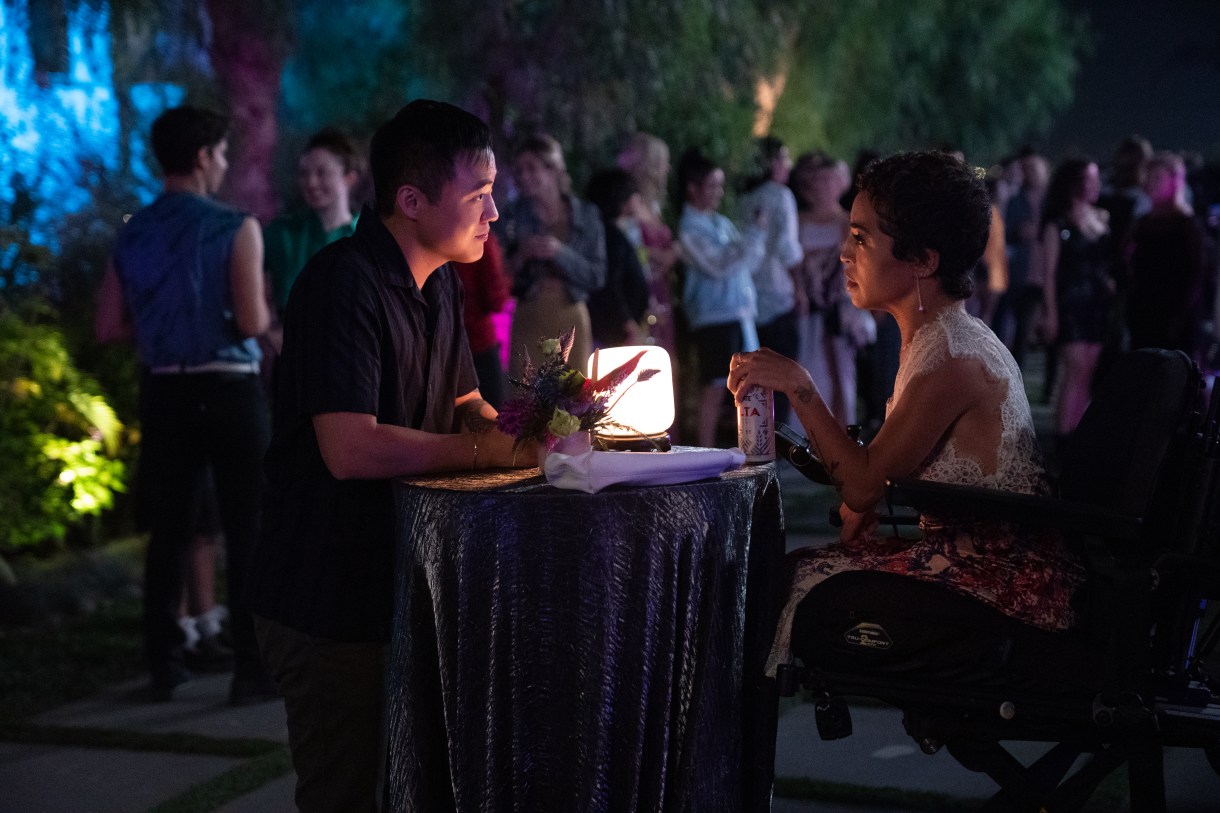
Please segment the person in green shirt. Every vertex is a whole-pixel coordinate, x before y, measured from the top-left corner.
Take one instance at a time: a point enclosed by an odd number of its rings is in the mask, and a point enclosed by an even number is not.
[[[359,177],[359,154],[349,136],[336,128],[326,128],[314,134],[307,142],[299,160],[298,181],[304,207],[283,214],[273,220],[264,230],[265,255],[264,264],[275,306],[280,313],[284,310],[293,283],[308,259],[325,245],[354,233],[356,220],[351,211],[350,198],[352,190]]]

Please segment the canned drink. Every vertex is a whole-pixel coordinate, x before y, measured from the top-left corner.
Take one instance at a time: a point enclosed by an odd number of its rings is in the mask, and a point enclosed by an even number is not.
[[[749,463],[758,463],[769,462],[775,459],[774,415],[773,392],[756,385],[749,388],[738,409],[738,444]]]

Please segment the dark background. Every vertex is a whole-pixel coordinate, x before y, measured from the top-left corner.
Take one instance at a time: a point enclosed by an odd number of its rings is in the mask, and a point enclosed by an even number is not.
[[[1213,160],[1220,160],[1220,2],[1212,0],[1071,0],[1072,5],[1089,13],[1094,39],[1092,52],[1082,60],[1073,104],[1060,116],[1040,146],[1055,158],[1077,151],[1101,160],[1109,158],[1119,140],[1135,132],[1151,140],[1154,148],[1196,151]]]

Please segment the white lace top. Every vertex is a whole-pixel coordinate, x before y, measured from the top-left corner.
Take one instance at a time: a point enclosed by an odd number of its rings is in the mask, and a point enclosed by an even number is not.
[[[984,366],[988,377],[1005,392],[1000,411],[1002,425],[995,472],[985,472],[979,461],[959,453],[953,437],[935,449],[913,474],[918,479],[999,489],[1028,494],[1043,494],[1049,490],[1036,439],[1029,405],[1018,366],[1010,353],[985,323],[965,312],[961,304],[946,309],[936,320],[921,327],[915,334],[906,350],[896,381],[893,395],[887,405],[887,413],[900,400],[907,385],[914,379],[935,369],[948,358],[978,359]]]

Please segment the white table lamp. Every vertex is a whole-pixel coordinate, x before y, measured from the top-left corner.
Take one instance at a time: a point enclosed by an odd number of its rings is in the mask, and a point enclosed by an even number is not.
[[[643,350],[644,354],[636,368],[610,395],[609,418],[619,427],[600,427],[595,431],[596,443],[606,450],[668,450],[670,446],[667,432],[675,420],[672,365],[665,348],[653,345],[600,348],[589,358],[587,371],[590,377],[596,379],[628,361]],[[640,373],[646,370],[658,370],[647,380],[640,380]]]

